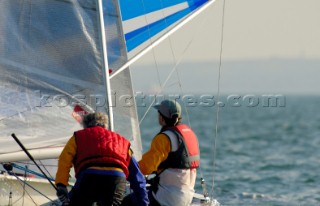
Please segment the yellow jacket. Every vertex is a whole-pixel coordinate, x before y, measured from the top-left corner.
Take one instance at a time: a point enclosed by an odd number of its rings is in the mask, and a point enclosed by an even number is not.
[[[55,184],[61,183],[65,185],[68,185],[69,175],[71,167],[72,169],[73,164],[73,160],[76,154],[77,147],[76,145],[75,138],[76,137],[72,136],[67,143],[64,148],[62,152],[59,157],[58,165],[58,169],[56,175]]]
[[[144,175],[148,175],[155,171],[159,174],[159,182],[157,185],[157,191],[152,193],[154,197],[160,205],[173,205],[175,206],[190,205],[193,197],[197,170],[195,169],[178,169],[170,168],[163,170],[158,170],[159,165],[168,158],[168,156],[172,149],[170,138],[166,134],[161,133],[157,135],[152,139],[150,150],[145,153],[142,158],[139,162],[140,170]]]
[[[155,171],[159,173],[158,166],[165,160],[166,160],[171,150],[171,144],[169,139],[165,134],[159,133],[161,134],[156,135],[153,140],[152,140],[150,149],[144,154],[143,154],[142,158],[139,162],[139,166],[141,171],[144,175],[148,175]]]
[[[62,183],[62,184],[67,186],[68,185],[69,175],[70,171],[73,166],[73,161],[77,151],[77,147],[76,143],[75,138],[76,137],[72,136],[67,143],[59,157],[58,164],[58,169],[56,175],[55,184]],[[113,167],[89,167],[92,168],[102,170],[113,170],[123,172],[122,169]],[[129,155],[133,155],[130,149],[129,150]]]

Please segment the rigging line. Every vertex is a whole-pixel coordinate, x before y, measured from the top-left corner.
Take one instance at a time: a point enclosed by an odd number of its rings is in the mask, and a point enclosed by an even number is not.
[[[192,42],[188,42],[188,44],[186,48],[180,58],[177,62],[177,63],[170,72],[163,84],[162,86],[156,95],[157,95],[162,92],[162,91],[166,85],[168,81],[172,75],[175,70],[179,65],[183,59],[185,53],[188,48],[190,47],[191,43]],[[142,123],[146,116],[149,111],[154,103],[156,99],[155,97],[154,99],[149,106],[147,110],[144,114],[139,122],[139,126]]]
[[[180,64],[183,59],[185,55],[187,50],[188,50],[192,43],[194,38],[195,38],[196,34],[194,34],[190,41],[187,44],[186,48],[183,50],[182,54],[179,59],[175,62],[176,64],[172,69],[164,82],[161,87],[159,92],[156,95],[160,94],[162,92],[173,73]],[[153,99],[147,110],[143,115],[141,118],[140,122],[139,120],[139,125],[141,125],[141,124],[147,115],[155,101],[156,101],[156,98]],[[202,175],[202,172],[200,168],[200,172]],[[199,31],[198,29],[197,31]]]
[[[150,50],[152,51],[153,61],[154,59],[157,75],[157,79],[160,87],[161,89],[161,81],[160,77],[158,64],[156,59],[154,47]],[[141,4],[142,3],[145,15],[144,16],[146,22],[148,26],[147,25],[148,29],[147,28],[149,36],[150,38],[151,36],[150,28],[146,13],[146,9],[145,5],[144,0],[141,0]],[[149,39],[150,41],[151,46],[153,42],[152,43],[152,38]]]
[[[168,37],[169,41],[169,44],[172,56],[173,56],[174,64],[175,66],[176,62],[176,57],[174,53],[172,43],[171,36]],[[179,87],[181,94],[184,94],[184,92],[182,88],[181,79],[177,68],[176,71],[178,82]],[[192,129],[190,120],[189,116],[189,113],[187,108],[185,104],[183,104],[183,106],[186,112],[187,120],[188,124]],[[162,8],[162,14],[164,18],[165,22],[165,23],[168,29],[168,24],[167,19],[164,13],[164,11]],[[160,1],[161,3],[161,7],[164,8],[163,2],[162,0]],[[194,35],[193,37],[191,42],[193,41]]]
[[[19,161],[15,161],[15,163],[18,163],[26,165],[36,165],[34,163],[30,162]],[[49,164],[43,164],[44,166],[51,167],[57,167],[57,165]]]
[[[221,33],[220,46],[219,65],[218,72],[218,76],[217,89],[218,87],[217,96],[216,117],[215,130],[215,137],[213,143],[214,144],[213,147],[214,147],[213,152],[213,162],[212,181],[212,187],[210,197],[213,197],[214,187],[214,178],[216,159],[216,147],[218,136],[218,129],[219,115],[220,109],[219,105],[220,99],[220,90],[221,72],[222,60],[223,46],[224,34],[224,30],[225,14],[226,0],[223,0],[222,14]]]
[[[21,166],[14,163],[11,163],[14,168],[22,170],[22,171],[26,171],[30,173],[31,174],[37,175],[39,177],[46,178],[44,175],[37,172],[29,169],[26,167],[25,168]],[[49,172],[48,172],[51,178],[51,181],[54,181],[54,179],[50,174]],[[27,166],[26,164],[25,166]]]
[[[179,66],[185,55],[187,50],[188,50],[193,41],[193,40],[198,32],[197,33],[196,32],[188,43],[186,47],[183,51],[181,57],[177,60],[175,65],[169,74],[167,78],[164,82],[160,89],[160,90],[156,95],[160,94],[163,90],[167,83],[169,79],[172,75],[174,71]],[[139,125],[141,125],[141,124],[154,103],[156,99],[154,99],[149,106],[147,110],[144,114],[139,122]],[[170,37],[170,36],[171,35],[167,36]],[[207,8],[206,6],[205,8]],[[198,29],[197,31],[199,31]]]
[[[43,171],[36,162],[32,156],[20,141],[16,136],[14,133],[12,134],[11,135],[17,143],[26,154],[29,158],[32,162],[33,161],[40,171],[46,178],[48,181],[52,186],[56,191],[57,189],[56,185],[52,183],[52,182],[49,178]]]
[[[162,86],[158,92],[156,93],[155,97],[152,101],[147,110],[144,114],[139,122],[139,126],[142,123],[146,116],[149,111],[153,105],[156,100],[156,96],[160,94],[162,92],[168,81],[172,75],[176,67],[174,67],[171,71],[166,79],[162,85]]]
[[[24,205],[24,203],[25,197],[24,199],[26,191],[25,186],[26,188],[27,174],[28,167],[26,164],[25,169],[24,177],[23,184],[23,193],[22,197],[23,197],[22,201],[22,205]]]
[[[19,183],[22,187],[22,183],[26,184],[28,186],[35,191],[47,199],[52,202],[55,202],[43,193],[38,190],[30,184],[26,182],[25,182],[18,177],[15,173],[8,173],[14,176],[19,182]],[[36,206],[37,204],[29,193],[26,189],[24,189],[27,194],[32,201],[33,201]]]
[[[193,41],[200,31],[200,29],[203,25],[205,21],[204,17],[199,25],[198,23],[198,28],[194,30],[197,32],[194,32],[190,41],[190,45],[191,45]],[[208,196],[208,194],[205,187],[205,182],[203,176],[202,168],[203,167],[199,166],[199,170],[201,179],[201,183],[204,188],[204,196]],[[185,94],[184,93],[182,86],[181,79],[178,69],[176,69],[177,79],[178,77],[178,83],[181,94]],[[174,64],[176,64],[176,55],[174,54],[172,40],[170,35],[169,38],[169,43],[172,56],[173,56]],[[191,129],[192,127],[190,119],[189,111],[185,103],[183,106],[186,112],[187,122]],[[163,18],[165,19],[165,23],[167,26],[167,18]],[[162,8],[163,6],[163,1],[161,0]],[[162,11],[164,17],[164,12],[162,9]],[[187,51],[186,49],[185,52]]]
[[[42,162],[41,160],[38,160],[41,165],[50,177],[51,179],[55,179],[53,177],[46,167]]]
[[[147,110],[144,114],[139,122],[139,125],[141,125],[141,124],[145,118],[147,114],[150,110],[152,106],[156,100],[156,97],[162,92],[164,88],[167,83],[167,82],[173,73],[173,72],[175,68],[174,67],[162,85],[161,82],[160,76],[158,63],[157,63],[154,50],[155,50],[153,46],[152,49],[151,49],[155,65],[157,74],[157,78],[159,85],[160,88],[155,95],[155,97],[154,99],[149,106]],[[150,30],[147,18],[146,14],[145,16],[144,14],[145,20],[148,26],[148,30],[149,36],[151,36]],[[140,1],[142,2],[144,11],[146,11],[145,5],[143,0]],[[152,45],[152,41],[150,37],[150,40],[150,41]]]
[[[22,188],[22,180],[13,172],[8,172],[8,174],[13,175],[18,181],[18,182]],[[12,203],[11,204],[8,205],[16,205],[14,204],[20,200],[20,199],[24,198],[24,195],[20,197],[13,202],[12,201],[12,198],[11,201]],[[25,191],[29,197],[33,202],[36,206],[37,205],[36,203],[33,199],[31,195],[24,189],[24,193]],[[5,180],[11,183],[12,180],[9,180],[7,179]],[[26,184],[29,186],[27,182]],[[33,189],[31,186],[30,187]],[[40,191],[39,193],[41,194]],[[35,191],[37,191],[36,189]],[[11,193],[10,195],[12,195]]]

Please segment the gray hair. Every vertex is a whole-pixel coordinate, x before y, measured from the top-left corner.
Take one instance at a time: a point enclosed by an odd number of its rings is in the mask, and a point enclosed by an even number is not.
[[[86,128],[97,126],[102,126],[100,127],[108,128],[108,116],[105,114],[101,112],[97,112],[95,113],[91,113],[87,115],[83,118],[82,123],[83,127]]]

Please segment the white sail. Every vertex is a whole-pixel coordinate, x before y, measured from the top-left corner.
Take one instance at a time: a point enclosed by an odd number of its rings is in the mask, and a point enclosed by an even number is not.
[[[13,132],[19,137],[28,150],[32,150],[63,146],[72,135],[74,131],[80,129],[80,125],[71,115],[76,104],[83,104],[90,110],[107,112],[108,108],[107,99],[107,90],[104,79],[103,55],[102,51],[97,4],[93,3],[89,4],[85,1],[27,1],[5,0],[0,2],[0,26],[1,30],[0,41],[0,68],[1,72],[0,81],[0,127],[1,131],[0,142],[3,148],[0,152],[0,162],[9,161],[6,157],[11,156],[10,161],[22,159],[14,154],[22,150],[10,136]],[[126,61],[126,51],[121,29],[121,17],[117,15],[118,8],[116,2],[103,2],[110,6],[105,7],[105,29],[107,34],[108,66],[115,69]],[[140,139],[135,107],[120,107],[115,107],[115,130],[131,140]],[[116,79],[112,81],[113,92],[118,95],[132,94],[130,74],[127,70]],[[140,144],[132,141],[137,148],[135,153],[138,157],[141,150]],[[48,158],[48,156],[35,155],[36,159]],[[58,157],[55,152],[50,158]]]
[[[74,131],[80,129],[80,125],[71,116],[75,103],[84,103],[94,110],[105,110],[105,107],[98,107],[94,98],[98,95],[106,95],[102,76],[100,40],[97,25],[97,17],[92,5],[83,4],[79,1],[31,1],[5,0],[0,2],[0,68],[1,72],[0,79],[1,84],[0,115],[0,142],[2,146],[0,152],[0,162],[6,161],[1,155],[11,153],[13,158],[21,149],[11,137],[11,133],[15,133],[28,150],[62,146],[72,135]],[[57,157],[54,153],[51,158]]]
[[[32,150],[63,146],[75,130],[80,129],[80,125],[71,117],[75,104],[84,104],[88,110],[101,111],[107,112],[109,107],[107,103],[108,95],[112,95],[112,106],[114,117],[115,130],[131,140],[138,160],[141,155],[141,146],[139,128],[134,100],[132,86],[129,69],[125,69],[114,76],[111,81],[111,94],[107,94],[104,77],[105,69],[103,64],[104,58],[98,14],[98,9],[96,1],[79,0],[44,0],[40,1],[2,0],[0,4],[0,83],[0,142],[3,147],[0,151],[0,162],[6,162],[6,157],[10,154],[14,157],[16,152],[22,151],[10,136],[13,132],[19,137],[28,150]],[[169,28],[207,2],[206,0],[192,1],[175,0],[170,2],[156,1],[145,1],[144,5],[134,4],[130,1],[122,0],[119,8],[118,1],[104,0],[102,4],[107,48],[107,65],[112,71],[111,75],[128,62],[128,52],[138,53],[145,47],[152,44],[151,38],[157,38]],[[40,159],[47,158],[40,155],[34,158]],[[51,158],[57,157],[54,153]],[[137,22],[135,26],[131,22]]]
[[[63,147],[76,130],[82,129],[75,113],[78,105],[86,112],[101,111],[110,114],[114,130],[130,140],[134,151],[134,155],[139,161],[142,150],[140,133],[130,71],[128,63],[152,47],[160,38],[166,38],[169,32],[183,24],[183,20],[195,13],[205,6],[213,2],[206,0],[146,0],[139,2],[126,0],[0,0],[0,7],[0,146],[0,163],[28,160],[27,156],[11,136],[14,132],[25,147],[36,160],[57,158]]]

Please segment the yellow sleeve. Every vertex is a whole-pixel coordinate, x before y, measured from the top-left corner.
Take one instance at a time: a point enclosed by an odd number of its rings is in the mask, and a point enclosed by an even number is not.
[[[139,162],[139,166],[141,171],[144,175],[148,175],[155,171],[157,171],[159,165],[165,160],[166,160],[171,150],[171,144],[169,139],[166,135],[162,134],[158,134],[152,141],[151,145],[150,150],[143,154],[142,158]]]
[[[58,171],[57,169],[55,184],[61,183],[67,186],[68,184],[70,169],[71,169],[73,165],[73,161],[76,154],[76,149],[77,149],[76,145],[75,138],[76,137],[72,136],[67,143],[64,148],[59,157],[58,164]]]

